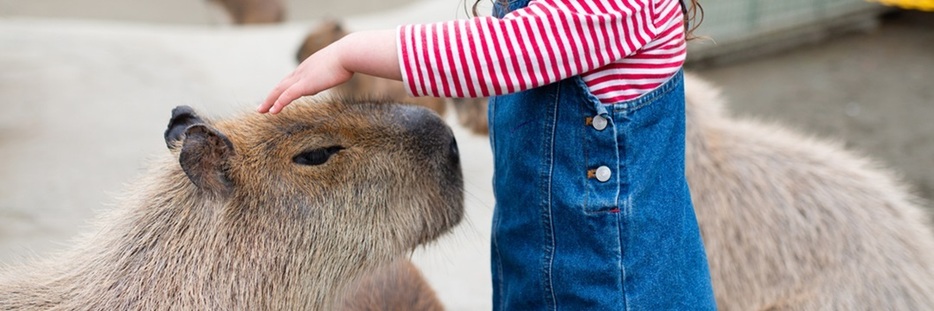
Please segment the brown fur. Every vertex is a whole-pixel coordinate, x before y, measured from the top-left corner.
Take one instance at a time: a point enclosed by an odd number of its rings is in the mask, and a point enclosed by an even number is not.
[[[400,259],[387,266],[379,268],[368,273],[366,277],[349,287],[346,296],[340,309],[347,311],[356,310],[381,311],[435,311],[444,310],[444,307],[420,272],[410,260]]]
[[[891,173],[874,162],[845,151],[837,144],[806,137],[779,126],[729,117],[723,110],[717,89],[701,80],[688,75],[686,82],[687,110],[687,149],[686,172],[708,256],[717,303],[721,310],[934,310],[934,237],[929,225],[929,218],[918,202]]]
[[[402,82],[374,77],[362,74],[354,74],[350,81],[334,88],[331,91],[341,95],[356,98],[365,97],[384,98],[390,101],[404,103],[410,103],[428,108],[443,116],[446,111],[445,99],[425,96],[419,97],[413,97],[408,95]],[[348,33],[338,21],[329,20],[321,23],[309,32],[296,54],[296,60],[300,62],[319,50],[343,37]]]
[[[284,21],[285,17],[285,6],[282,0],[207,0],[223,8],[230,16],[234,24],[258,24],[279,23]]]
[[[136,310],[140,309],[219,310],[334,310],[343,295],[340,291],[367,272],[408,254],[415,246],[438,237],[459,222],[463,213],[462,177],[451,130],[434,114],[422,108],[389,104],[348,103],[334,102],[297,103],[276,117],[252,113],[214,123],[177,109],[166,135],[170,149],[117,208],[102,216],[97,232],[80,240],[71,251],[31,266],[0,270],[0,310]],[[331,146],[344,147],[318,166],[294,164],[295,156]]]
[[[470,130],[475,134],[488,135],[489,131],[487,117],[488,119],[488,105],[486,96],[481,98],[461,98],[451,99],[456,112],[459,124]]]

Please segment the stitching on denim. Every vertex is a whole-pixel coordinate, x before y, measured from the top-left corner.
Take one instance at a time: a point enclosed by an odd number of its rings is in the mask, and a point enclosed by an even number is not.
[[[626,269],[623,263],[626,242],[629,237],[628,232],[629,225],[629,220],[632,216],[632,195],[633,186],[631,173],[630,169],[632,165],[631,161],[632,157],[628,156],[621,156],[621,162],[625,168],[621,168],[618,174],[620,178],[620,184],[625,183],[629,190],[625,193],[619,192],[618,196],[625,195],[624,206],[620,214],[621,220],[621,233],[619,237],[620,241],[620,262],[622,298],[626,311],[630,310],[630,305],[628,302],[628,294],[626,290],[626,281],[625,277],[626,273]],[[628,126],[623,129],[626,138],[632,137],[631,127]],[[630,146],[631,140],[627,138],[622,144],[625,150],[631,150]],[[633,111],[631,111],[621,112],[627,115]]]
[[[623,262],[624,254],[627,250],[625,249],[626,241],[629,237],[628,231],[628,223],[627,219],[631,216],[632,200],[632,196],[627,194],[627,198],[625,201],[625,212],[621,212],[619,225],[620,229],[619,239],[620,243],[620,264],[621,278],[622,300],[626,311],[630,310],[629,298],[626,289],[626,268]]]
[[[629,108],[630,111],[635,111],[650,104],[652,104],[658,101],[657,99],[666,95],[670,93],[676,89],[673,87],[668,87],[670,88],[666,88],[664,92],[657,95],[657,96],[653,97],[652,101],[647,101],[633,107]]]
[[[580,76],[577,76],[573,79],[578,91],[583,94],[589,104],[591,104],[596,111],[597,106],[603,106],[602,102],[591,92],[589,88]]]
[[[619,139],[621,132],[625,132],[631,125],[626,123],[629,121],[627,114],[623,114],[624,117],[618,118],[623,120],[616,122],[617,117],[617,113],[614,113],[611,122],[613,126],[613,138],[614,146],[613,153],[615,154],[616,174],[615,173],[616,191],[615,198],[613,204],[618,210],[620,201],[619,197],[621,193],[621,188],[624,180],[622,179],[623,175],[619,173],[624,169],[620,164],[624,157],[624,155],[620,150],[621,144],[627,142],[629,138],[621,143]]]
[[[632,130],[631,126],[623,126],[619,128],[619,133],[615,138],[618,146],[617,151],[621,153],[619,158],[617,175],[619,179],[619,184],[617,198],[618,207],[620,207],[617,224],[618,228],[619,258],[619,271],[621,298],[624,310],[630,310],[630,306],[628,302],[628,294],[626,290],[626,271],[624,261],[626,250],[626,231],[628,227],[628,220],[631,215],[630,210],[631,177],[630,173],[631,161],[631,156],[622,153],[631,150],[630,145],[631,144]],[[616,110],[616,115],[622,118],[628,118],[632,110]],[[624,184],[629,187],[630,191],[623,193],[622,188]],[[623,137],[622,141],[619,137]],[[626,151],[618,151],[621,149]]]
[[[496,230],[493,230],[492,234],[491,239],[496,256],[495,268],[497,269],[496,281],[498,294],[500,298],[500,305],[499,310],[505,310],[505,301],[503,293],[503,279],[502,256],[500,253],[499,248],[497,241],[497,237]],[[494,224],[495,228],[500,226],[501,217],[496,217],[496,220]]]
[[[495,255],[495,259],[494,268],[497,270],[496,279],[493,281],[497,283],[496,289],[499,297],[500,297],[498,310],[505,310],[505,301],[503,291],[503,279],[502,256],[499,251],[499,247],[497,241],[497,237],[496,230],[492,230],[491,235],[491,241]],[[488,103],[488,112],[489,138],[493,152],[495,153],[495,141],[496,133],[494,119],[496,102],[496,96],[491,96]],[[494,215],[494,228],[498,228],[500,226],[501,218]],[[494,182],[495,180],[495,172],[494,174]]]
[[[545,243],[542,266],[543,272],[542,278],[544,289],[543,293],[546,307],[550,305],[550,310],[557,310],[557,302],[554,292],[553,279],[552,274],[555,246],[554,230],[552,210],[553,201],[552,198],[552,186],[553,180],[555,139],[558,113],[561,95],[561,84],[556,84],[555,89],[553,108],[551,116],[552,123],[550,129],[544,134],[551,139],[547,144],[544,144],[548,150],[547,157],[547,172],[542,172],[545,183],[545,192],[542,215],[542,223],[544,231]],[[549,305],[549,295],[551,300]]]
[[[495,129],[495,114],[494,112],[497,96],[491,96],[488,100],[488,110],[487,114],[488,120],[487,122],[488,126],[488,134],[491,146],[491,149],[495,151],[496,148],[495,139],[494,140],[496,130]]]

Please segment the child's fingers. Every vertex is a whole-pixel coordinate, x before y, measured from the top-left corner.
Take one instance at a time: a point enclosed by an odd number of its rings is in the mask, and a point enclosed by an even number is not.
[[[281,96],[285,90],[295,84],[295,80],[294,76],[289,76],[278,83],[273,89],[261,105],[257,109],[258,112],[263,113],[269,112],[271,107],[274,105]]]
[[[257,107],[257,112],[262,113],[267,113],[274,103],[275,99],[271,100],[267,99]]]
[[[282,92],[280,96],[275,101],[271,108],[269,110],[270,113],[275,114],[279,113],[284,107],[305,94],[309,93],[304,86],[300,83],[294,83]]]

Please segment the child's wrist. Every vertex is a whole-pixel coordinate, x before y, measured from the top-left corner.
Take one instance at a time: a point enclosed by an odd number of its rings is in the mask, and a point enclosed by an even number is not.
[[[399,80],[401,75],[396,54],[395,30],[376,30],[374,31],[364,31],[351,33],[336,42],[335,51],[342,68],[355,73],[362,73],[383,78]]]

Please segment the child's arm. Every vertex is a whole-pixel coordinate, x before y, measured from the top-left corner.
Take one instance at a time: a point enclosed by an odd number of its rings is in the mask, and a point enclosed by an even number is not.
[[[403,26],[396,31],[388,30],[351,34],[306,59],[294,72],[277,85],[258,111],[276,113],[292,101],[304,95],[312,95],[349,80],[354,72],[403,81],[408,92],[416,96],[459,97],[478,97],[516,92],[547,84],[602,67],[632,54],[658,35],[669,36],[656,30],[655,11],[670,12],[669,20],[681,21],[671,17],[677,12],[678,1],[657,1],[665,6],[657,9],[654,0],[597,0],[581,2],[574,0],[537,0],[525,8],[514,11],[502,19],[488,17],[432,24]],[[683,54],[683,46],[671,47],[672,54]],[[667,32],[674,36],[680,32]]]
[[[681,32],[660,33],[658,20],[669,20],[680,25],[679,1],[673,0],[533,0],[528,6],[511,12],[501,19],[485,17],[429,24],[407,25],[400,28],[399,46],[403,80],[408,92],[415,96],[458,97],[479,97],[517,92],[552,83],[573,76],[589,72],[630,56],[660,36],[675,35]],[[681,53],[680,47],[674,47],[671,54]],[[641,69],[631,73],[652,73]],[[613,81],[617,76],[602,77]],[[664,29],[680,29],[675,26]]]
[[[364,31],[351,33],[307,58],[289,75],[281,81],[276,86],[257,110],[262,113],[269,112],[274,114],[279,112],[286,105],[302,96],[315,94],[345,82],[350,79],[353,73],[361,73],[389,79],[401,80],[401,75],[396,46],[397,34],[396,30],[380,30],[378,31]]]

